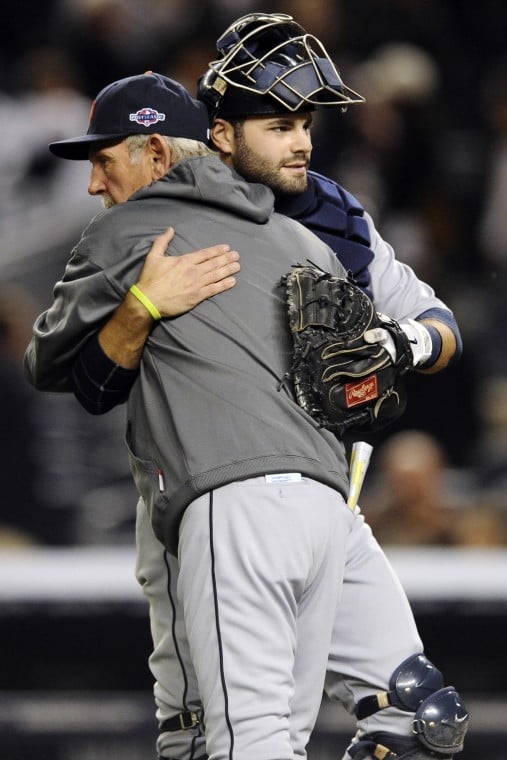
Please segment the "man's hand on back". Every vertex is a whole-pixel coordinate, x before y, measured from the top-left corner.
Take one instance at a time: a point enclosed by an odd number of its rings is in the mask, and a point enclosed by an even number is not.
[[[240,269],[238,253],[225,244],[220,244],[179,256],[165,256],[165,252],[174,236],[174,228],[169,229],[156,238],[149,252],[136,285],[156,308],[162,317],[176,317],[192,309],[204,300],[232,288],[236,282],[235,275]],[[127,293],[125,299],[99,333],[99,343],[105,354],[115,363],[126,369],[135,369],[139,366],[143,348],[153,325],[153,318],[143,304],[131,293]]]

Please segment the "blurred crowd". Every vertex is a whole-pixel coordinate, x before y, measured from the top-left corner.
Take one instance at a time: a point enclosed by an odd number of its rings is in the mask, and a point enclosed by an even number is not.
[[[312,168],[336,179],[361,200],[400,259],[411,265],[455,312],[465,341],[463,359],[440,375],[409,378],[409,407],[396,427],[376,436],[371,471],[364,490],[363,507],[383,543],[478,545],[505,545],[507,508],[507,116],[507,4],[503,1],[441,0],[185,0],[19,0],[3,18],[0,33],[0,366],[2,424],[0,428],[0,547],[34,544],[132,543],[136,496],[130,477],[123,442],[124,409],[99,418],[88,416],[72,397],[35,393],[22,378],[22,358],[35,316],[50,304],[53,283],[60,277],[72,245],[101,202],[87,195],[88,164],[52,158],[46,144],[85,131],[91,100],[109,81],[151,69],[180,80],[194,94],[197,80],[215,54],[214,40],[236,17],[252,11],[288,13],[324,43],[348,84],[368,100],[341,116],[333,109],[316,114]]]

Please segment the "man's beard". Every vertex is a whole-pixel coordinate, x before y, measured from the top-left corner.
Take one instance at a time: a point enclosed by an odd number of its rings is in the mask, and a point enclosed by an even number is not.
[[[116,205],[115,202],[111,196],[107,193],[103,193],[101,197],[102,204],[104,208],[108,209],[115,205]]]
[[[285,164],[296,160],[307,161],[307,157],[303,154],[287,159],[276,166],[264,160],[261,155],[257,154],[247,146],[245,141],[240,139],[237,143],[237,150],[234,160],[234,168],[243,178],[250,182],[261,183],[267,185],[275,195],[300,194],[306,189],[308,181],[307,174],[294,177],[286,177],[280,171]]]

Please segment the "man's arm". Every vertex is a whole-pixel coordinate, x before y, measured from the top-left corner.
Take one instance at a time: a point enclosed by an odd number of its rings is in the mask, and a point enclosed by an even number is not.
[[[445,322],[437,317],[422,316],[416,320],[429,329],[435,353],[437,356],[436,360],[429,366],[419,368],[419,371],[426,374],[431,374],[436,373],[446,368],[453,358],[459,358],[462,348],[460,335],[458,326],[453,316],[449,315]]]
[[[458,359],[462,351],[462,343],[459,328],[452,312],[436,294],[431,286],[419,279],[411,267],[397,259],[392,248],[378,233],[369,215],[365,214],[370,230],[374,257],[369,266],[374,303],[377,310],[395,319],[401,324],[410,319],[420,323],[429,330],[432,344],[431,356],[427,362],[416,368],[418,372],[429,374],[441,371],[454,359]]]
[[[146,308],[130,291],[106,324],[84,347],[74,364],[72,372],[73,390],[80,403],[91,413],[102,414],[125,400],[137,376],[143,350],[154,323],[154,319]],[[164,254],[174,235],[174,230],[170,227],[165,233],[156,238],[146,260],[136,285],[156,308],[162,317],[174,318],[192,309],[204,300],[232,288],[236,284],[235,274],[240,270],[239,254],[223,244],[176,257],[168,257]]]

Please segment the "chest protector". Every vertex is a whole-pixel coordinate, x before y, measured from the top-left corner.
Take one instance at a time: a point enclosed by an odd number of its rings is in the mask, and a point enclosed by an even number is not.
[[[308,176],[308,186],[303,194],[279,198],[275,205],[277,211],[286,215],[301,223],[315,234],[332,249],[343,266],[352,276],[357,285],[362,288],[367,295],[372,298],[370,273],[368,267],[374,256],[371,247],[371,240],[367,223],[364,217],[364,209],[355,197],[335,182],[319,174],[309,171]]]

